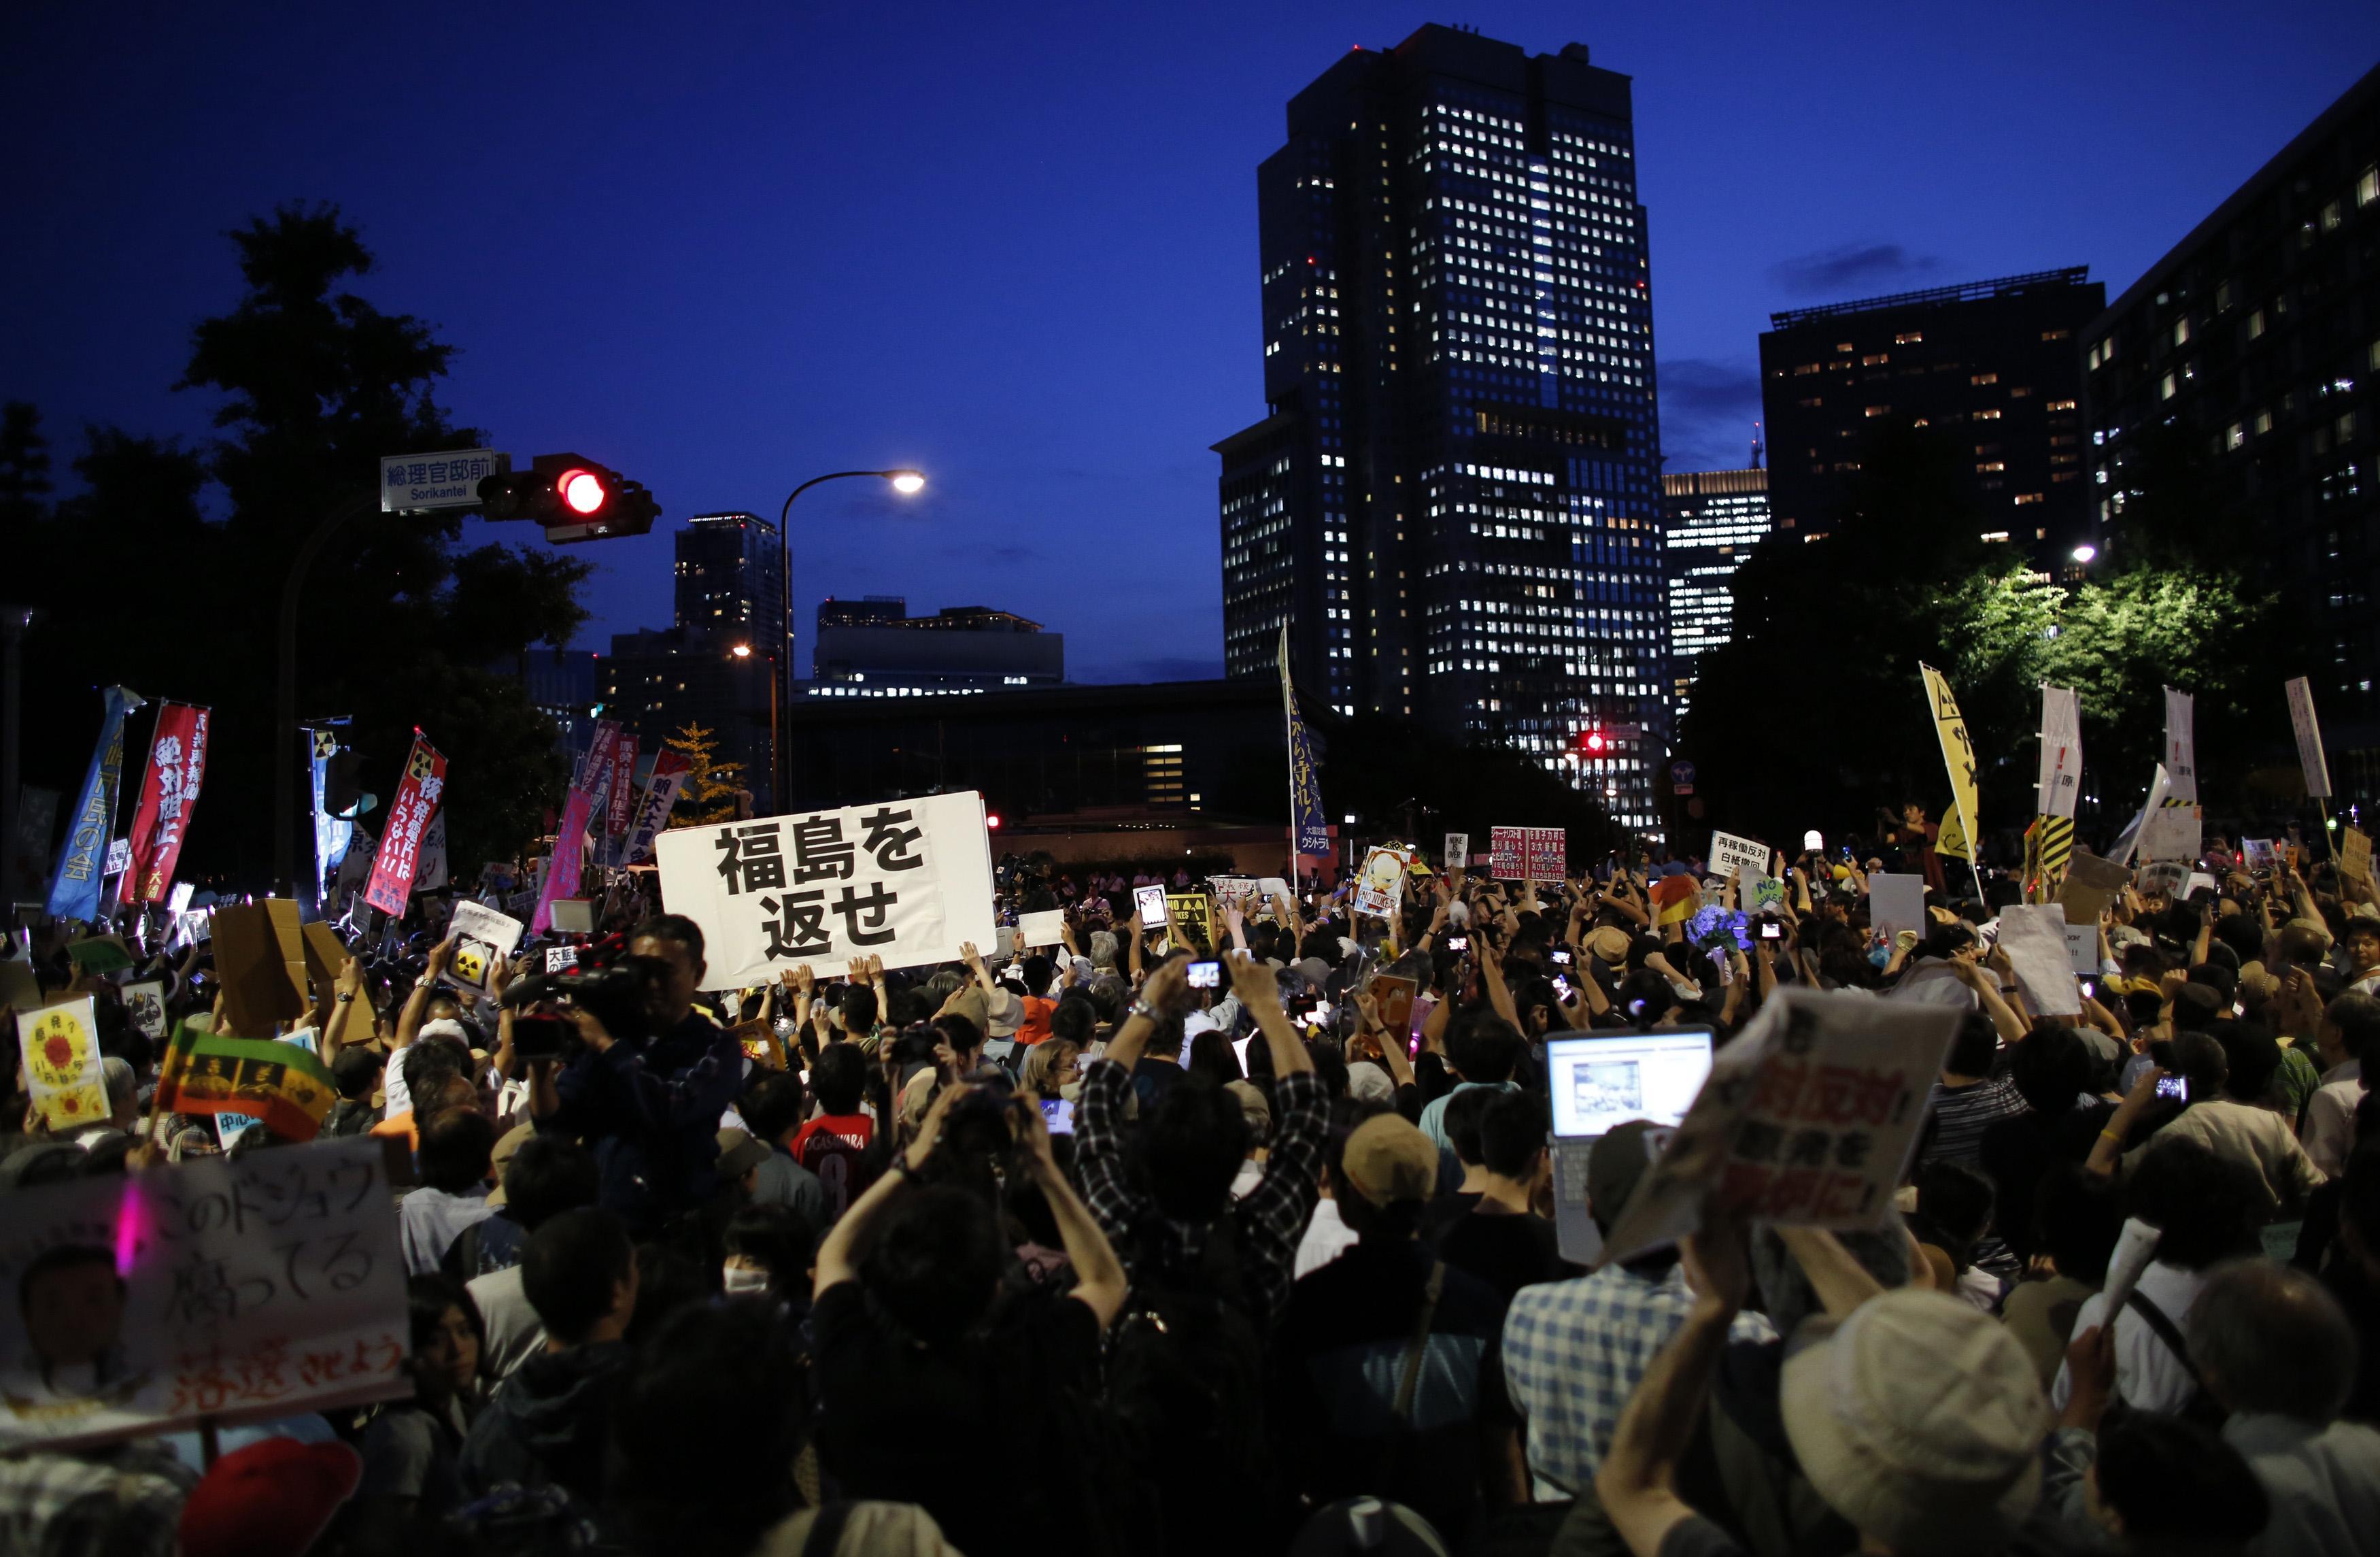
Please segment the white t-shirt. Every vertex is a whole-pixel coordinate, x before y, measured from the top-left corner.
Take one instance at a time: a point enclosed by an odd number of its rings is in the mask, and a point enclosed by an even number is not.
[[[1318,1198],[1314,1212],[1302,1237],[1294,1258],[1293,1278],[1302,1278],[1333,1260],[1358,1242],[1358,1237],[1342,1220],[1334,1199]]]
[[[2115,1340],[2117,1396],[2138,1410],[2177,1412],[2189,1402],[2196,1388],[2182,1360],[2141,1315],[2129,1306],[2117,1320]],[[2141,1275],[2137,1288],[2186,1334],[2187,1314],[2206,1281],[2205,1275],[2152,1259]],[[2103,1323],[2107,1300],[2104,1292],[2086,1298],[2078,1310],[2072,1333],[2076,1335]],[[2051,1392],[2051,1405],[2062,1411],[2070,1393],[2070,1378],[2062,1361]]]

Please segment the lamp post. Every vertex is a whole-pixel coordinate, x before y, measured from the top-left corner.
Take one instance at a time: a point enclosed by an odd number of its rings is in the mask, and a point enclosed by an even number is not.
[[[778,692],[774,663],[770,667],[771,705],[770,710],[771,798],[772,807],[779,811],[783,809],[783,797],[781,785],[778,750],[779,732]],[[740,661],[749,659],[753,653],[753,648],[747,643],[737,643],[730,651],[733,657]]]
[[[288,898],[298,897],[295,850],[297,824],[298,667],[300,614],[305,581],[312,565],[336,530],[379,507],[378,490],[350,497],[335,507],[301,542],[284,582],[279,615],[274,736],[273,751],[274,841],[273,854],[274,894]]]
[[[833,471],[804,481],[788,495],[781,511],[780,530],[783,597],[787,616],[783,636],[786,663],[782,673],[786,699],[790,701],[793,650],[795,622],[791,580],[790,513],[795,500],[811,487],[838,479],[872,478],[889,481],[895,492],[908,496],[921,490],[927,480],[922,472],[908,468]],[[772,763],[775,773],[790,773],[790,751],[778,746],[772,716]],[[780,811],[786,808],[787,797],[781,788],[773,798]]]

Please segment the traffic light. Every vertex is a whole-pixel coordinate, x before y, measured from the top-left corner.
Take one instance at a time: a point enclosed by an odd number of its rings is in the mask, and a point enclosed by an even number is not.
[[[1580,737],[1580,749],[1592,756],[1600,756],[1609,749],[1610,742],[1600,726],[1590,726]]]
[[[534,456],[529,471],[504,471],[482,479],[479,491],[482,514],[490,520],[534,519],[545,528],[548,540],[556,543],[648,533],[661,510],[643,485],[581,456],[565,453]]]

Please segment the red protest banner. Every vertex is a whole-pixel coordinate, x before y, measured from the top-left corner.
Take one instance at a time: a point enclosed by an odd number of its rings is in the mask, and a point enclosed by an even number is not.
[[[385,832],[374,858],[371,878],[364,894],[367,904],[398,918],[405,913],[419,866],[420,838],[431,812],[442,802],[445,759],[417,731],[396,797],[389,811]]]
[[[628,832],[633,806],[634,775],[638,755],[638,736],[627,733],[619,738],[613,760],[605,833],[610,838],[624,838]]]
[[[133,903],[159,902],[167,896],[187,825],[194,808],[204,772],[210,714],[209,709],[167,701],[161,704],[149,762],[129,835],[130,862],[121,880],[124,900]]]

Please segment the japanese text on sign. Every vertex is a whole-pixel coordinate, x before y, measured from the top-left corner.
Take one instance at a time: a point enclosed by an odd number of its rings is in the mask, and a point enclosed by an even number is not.
[[[409,1394],[404,1270],[380,1142],[356,1139],[256,1154],[237,1162],[209,1159],[128,1177],[78,1181],[18,1192],[0,1247],[0,1281],[20,1301],[0,1306],[0,1446],[61,1445],[156,1433],[211,1417],[233,1418],[287,1415]]]
[[[995,943],[989,857],[980,795],[969,793],[669,831],[657,840],[663,898],[671,911],[691,916],[705,932],[713,975],[725,983],[748,985],[772,979],[776,969],[795,963],[875,955],[890,967],[954,960],[961,942]]]
[[[1566,832],[1560,828],[1497,827],[1490,828],[1491,874],[1498,879],[1560,882],[1566,874]]]

